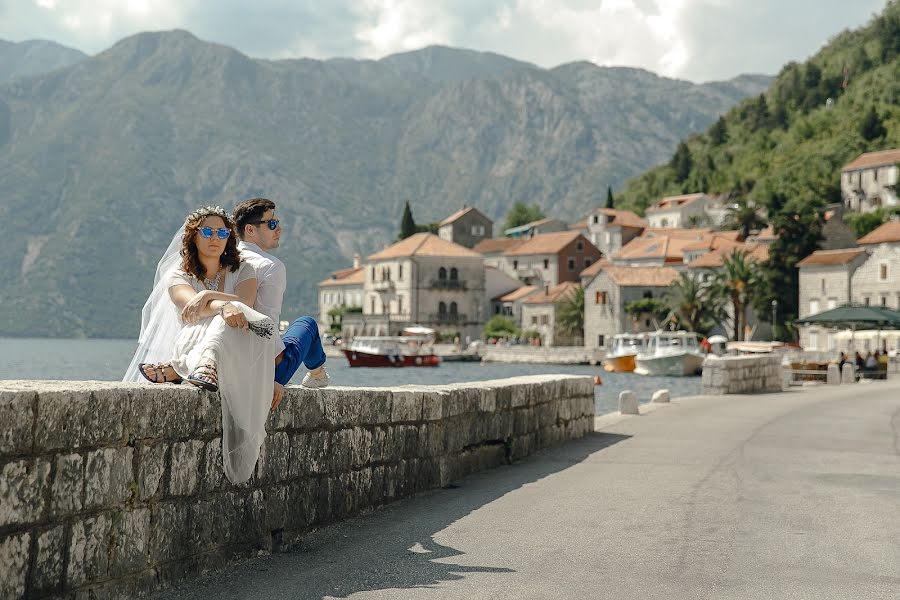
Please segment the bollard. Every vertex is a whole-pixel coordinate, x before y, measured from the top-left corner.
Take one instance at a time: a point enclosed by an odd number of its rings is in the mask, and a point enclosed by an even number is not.
[[[621,414],[632,414],[636,415],[639,414],[637,398],[631,390],[626,390],[619,393],[619,409]]]
[[[826,381],[828,385],[838,385],[841,381],[841,377],[839,369],[837,364],[830,363],[827,368]]]
[[[855,375],[855,365],[851,363],[844,363],[842,369],[841,384],[848,384],[856,382]]]
[[[655,392],[652,396],[651,401],[653,403],[670,403],[670,394],[668,389],[660,389]]]

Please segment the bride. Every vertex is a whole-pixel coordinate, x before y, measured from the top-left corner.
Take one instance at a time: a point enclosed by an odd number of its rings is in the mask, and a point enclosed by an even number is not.
[[[246,481],[252,475],[265,435],[265,423],[273,394],[275,357],[279,349],[274,339],[275,325],[272,320],[251,308],[256,300],[257,280],[252,266],[239,257],[232,220],[221,207],[205,207],[190,213],[158,265],[153,291],[144,306],[138,347],[123,381],[139,381],[143,378],[153,383],[180,383],[184,380],[209,391],[218,391],[221,399],[223,435],[223,463],[226,476],[234,483]]]

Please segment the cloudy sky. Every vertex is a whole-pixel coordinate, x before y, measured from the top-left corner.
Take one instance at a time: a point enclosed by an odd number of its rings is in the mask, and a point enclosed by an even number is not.
[[[121,38],[140,31],[183,28],[202,38],[232,46],[251,56],[271,58],[302,57],[325,58],[337,56],[371,58],[437,44],[497,52],[546,67],[577,60],[588,60],[598,64],[642,67],[665,75],[699,81],[730,78],[740,73],[776,73],[787,60],[804,60],[842,29],[861,26],[887,4],[882,0],[253,0],[0,0],[0,39],[15,41],[39,38],[53,40],[89,53],[99,52]]]

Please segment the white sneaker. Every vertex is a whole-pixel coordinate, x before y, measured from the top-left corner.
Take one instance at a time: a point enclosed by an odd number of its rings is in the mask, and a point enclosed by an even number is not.
[[[305,376],[301,384],[303,387],[313,389],[319,389],[327,387],[330,383],[331,379],[326,370],[323,367],[322,372],[325,376],[321,378],[314,377],[309,371]]]

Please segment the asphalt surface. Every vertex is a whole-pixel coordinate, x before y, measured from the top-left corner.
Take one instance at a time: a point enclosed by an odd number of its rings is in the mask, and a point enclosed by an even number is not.
[[[642,416],[598,419],[599,432],[515,464],[467,478],[456,487],[424,494],[307,536],[293,552],[255,559],[156,597],[160,600],[373,598],[408,599],[566,598],[813,599],[900,599],[900,382],[893,381],[765,395],[691,398],[663,405]]]

